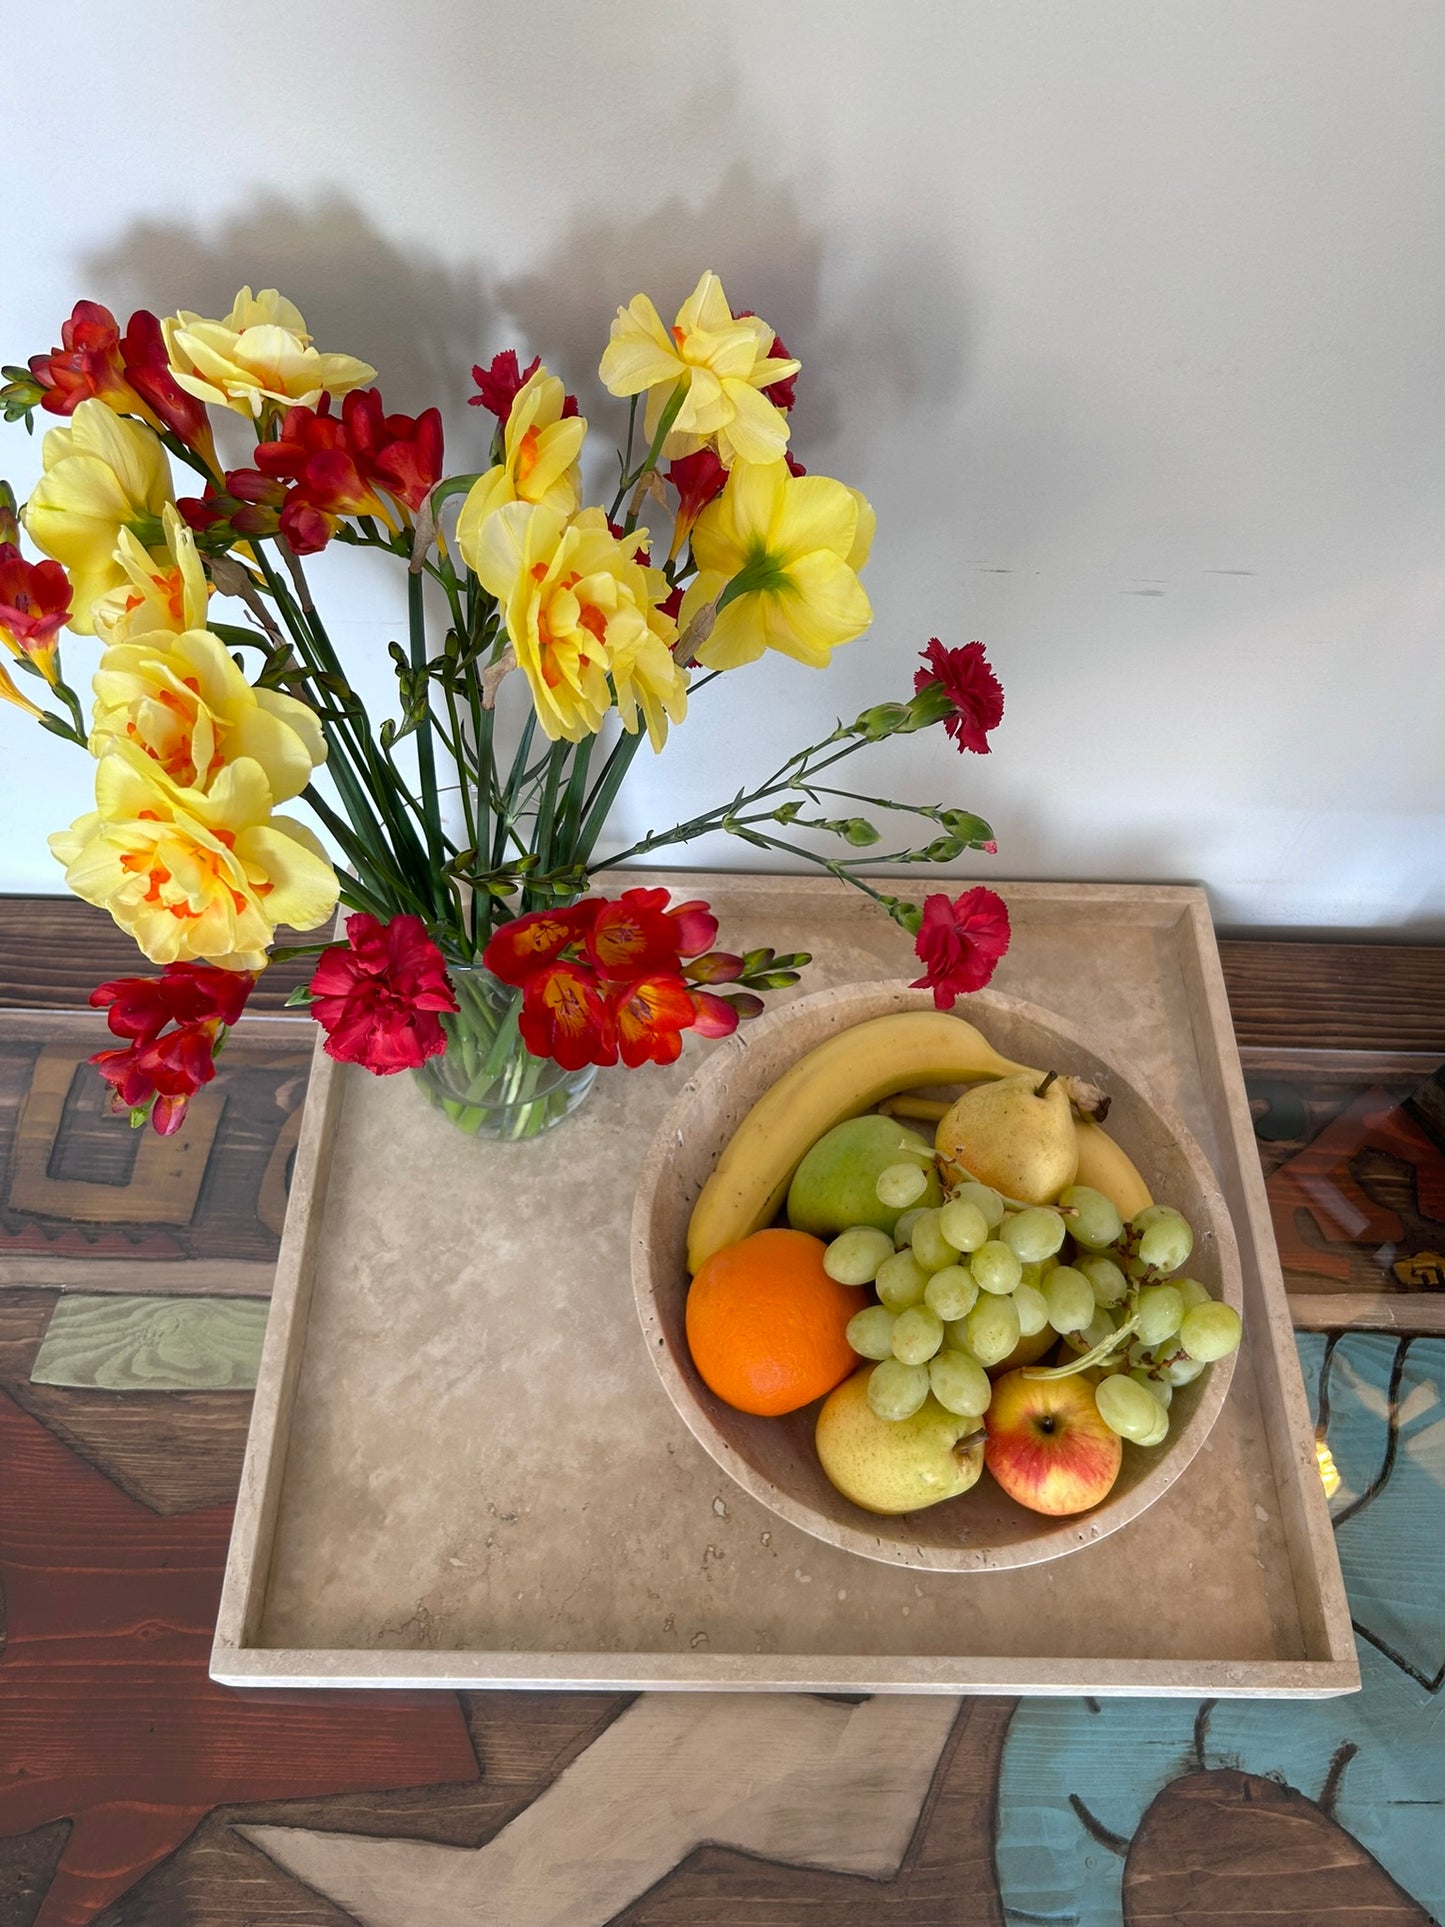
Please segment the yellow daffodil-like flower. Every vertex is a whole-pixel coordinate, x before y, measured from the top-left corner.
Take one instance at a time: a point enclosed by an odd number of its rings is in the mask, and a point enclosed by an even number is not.
[[[727,467],[739,460],[763,464],[781,457],[790,437],[786,416],[758,391],[799,371],[797,360],[770,356],[775,332],[757,317],[734,318],[718,278],[708,271],[679,312],[672,330],[664,327],[651,300],[641,293],[618,312],[600,366],[600,377],[611,393],[621,398],[648,391],[644,428],[651,443],[665,407],[680,380],[687,385],[665,452],[682,455],[711,442]]]
[[[873,510],[860,494],[825,476],[792,477],[782,460],[765,465],[737,464],[722,494],[702,512],[693,530],[692,549],[699,571],[685,594],[679,620],[684,631],[699,610],[729,591],[708,638],[696,652],[697,660],[709,668],[726,669],[755,660],[771,647],[811,667],[827,667],[831,648],[858,637],[871,623],[871,606],[856,573],[866,561],[874,526]]]
[[[585,418],[561,416],[566,397],[563,383],[540,367],[516,394],[504,431],[504,460],[482,476],[469,491],[458,518],[457,537],[463,556],[472,563],[482,522],[496,509],[511,501],[542,503],[568,517],[576,513],[580,502],[578,459],[587,428]]]
[[[160,632],[106,649],[93,682],[96,697],[90,751],[99,758],[119,740],[134,743],[179,788],[211,792],[228,763],[244,757],[261,767],[274,803],[298,796],[327,753],[318,717],[307,705],[283,693],[251,687],[217,637],[200,628],[175,636]]]
[[[91,611],[95,633],[107,644],[117,644],[164,631],[175,635],[204,626],[210,591],[192,533],[176,509],[166,504],[162,516],[166,559],[159,559],[142,546],[129,529],[121,529],[114,559],[125,574],[126,583],[101,597]]]
[[[49,430],[42,446],[44,473],[29,497],[22,519],[37,547],[64,565],[74,585],[70,628],[80,633],[93,633],[95,604],[112,590],[127,586],[132,578],[116,553],[122,530],[132,533],[141,549],[160,549],[164,544],[163,512],[172,502],[170,471],[160,439],[151,428],[115,414],[103,401],[88,399],[77,405],[68,428]]]
[[[338,880],[318,840],[306,826],[271,813],[271,791],[259,763],[243,757],[223,767],[208,795],[172,784],[135,744],[117,743],[97,764],[97,810],[50,838],[51,850],[66,867],[66,883],[81,899],[105,908],[154,963],[201,959],[230,969],[259,970],[278,922],[310,930],[331,917],[339,894]]]
[[[625,726],[636,731],[641,713],[656,745],[665,734],[666,718],[680,720],[685,708],[686,678],[668,654],[664,664],[656,650],[667,651],[674,629],[654,604],[667,590],[660,573],[642,568],[631,552],[646,543],[647,531],[638,531],[623,545],[610,534],[602,509],[589,508],[570,521],[544,504],[511,503],[495,511],[482,526],[473,565],[480,581],[502,604],[514,653],[529,681],[539,722],[549,738],[577,742],[597,731],[612,701],[609,673],[619,668],[618,705]]]
[[[267,404],[315,406],[323,392],[338,396],[366,385],[377,374],[374,368],[347,354],[321,354],[313,347],[300,311],[271,288],[254,295],[244,286],[227,316],[216,322],[184,310],[162,324],[172,373],[185,391],[208,403],[219,403],[253,419],[261,416]]]

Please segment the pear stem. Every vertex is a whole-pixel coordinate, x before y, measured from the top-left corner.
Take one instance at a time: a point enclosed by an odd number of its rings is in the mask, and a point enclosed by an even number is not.
[[[1051,1070],[1044,1075],[1042,1082],[1037,1085],[1034,1092],[1035,1097],[1042,1097],[1059,1075],[1056,1070]]]

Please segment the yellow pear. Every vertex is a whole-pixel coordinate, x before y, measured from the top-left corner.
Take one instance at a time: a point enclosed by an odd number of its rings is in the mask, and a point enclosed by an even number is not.
[[[936,1146],[939,1156],[1013,1200],[1032,1205],[1050,1204],[1076,1179],[1078,1148],[1069,1091],[1063,1080],[1052,1074],[1042,1079],[1035,1072],[1026,1072],[971,1086],[954,1103],[937,1127]]]
[[[931,1394],[909,1419],[894,1422],[878,1418],[867,1403],[867,1385],[874,1367],[866,1365],[833,1391],[819,1412],[814,1439],[822,1469],[837,1489],[855,1504],[879,1514],[899,1514],[924,1508],[966,1492],[977,1482],[983,1468],[984,1432],[982,1419],[957,1416],[945,1410]]]

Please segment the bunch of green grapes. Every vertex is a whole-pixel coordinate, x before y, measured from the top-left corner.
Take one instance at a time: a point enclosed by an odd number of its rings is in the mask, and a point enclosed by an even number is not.
[[[959,1416],[982,1417],[992,1398],[988,1370],[1002,1363],[1024,1339],[1050,1330],[1078,1355],[1071,1369],[1099,1366],[1107,1373],[1096,1394],[1101,1414],[1117,1433],[1140,1444],[1159,1445],[1167,1434],[1172,1390],[1238,1346],[1239,1317],[1193,1278],[1168,1281],[1189,1259],[1194,1237],[1180,1212],[1151,1205],[1127,1225],[1105,1195],[1084,1185],[1066,1189],[1055,1206],[1014,1206],[991,1187],[971,1181],[957,1185],[939,1208],[917,1208],[927,1180],[919,1166],[901,1164],[885,1168],[876,1182],[880,1202],[901,1212],[894,1235],[863,1225],[844,1230],[828,1247],[824,1268],[840,1283],[872,1286],[878,1301],[849,1321],[848,1340],[859,1356],[876,1361],[867,1389],[870,1407],[879,1418],[902,1421],[917,1411],[929,1394]]]

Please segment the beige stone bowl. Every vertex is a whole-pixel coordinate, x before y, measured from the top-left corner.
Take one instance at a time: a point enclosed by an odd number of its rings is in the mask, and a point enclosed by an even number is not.
[[[1126,1444],[1121,1472],[1108,1498],[1088,1512],[1054,1520],[1016,1505],[985,1473],[972,1492],[914,1513],[887,1518],[862,1510],[840,1495],[823,1474],[812,1443],[817,1405],[776,1420],[736,1412],[709,1392],[692,1363],[685,1338],[686,1232],[693,1203],[732,1133],[757,1098],[803,1053],[840,1030],[894,1010],[931,1007],[931,997],[897,981],[838,987],[803,997],[752,1023],[708,1058],[667,1113],[646,1155],[635,1202],[631,1240],[636,1301],[649,1354],[671,1399],[692,1433],[728,1475],[772,1512],[816,1538],[876,1560],[930,1570],[975,1572],[1016,1567],[1060,1557],[1124,1526],[1167,1493],[1201,1447],[1224,1404],[1236,1358],[1223,1359],[1175,1394],[1167,1443],[1150,1451]],[[1221,1193],[1200,1149],[1179,1118],[1070,1025],[1032,1005],[992,991],[969,997],[965,1010],[998,1051],[1018,1062],[1082,1074],[1103,1085],[1113,1097],[1108,1127],[1134,1160],[1156,1199],[1182,1209],[1197,1236],[1188,1271],[1242,1313],[1241,1275],[1236,1242]]]

